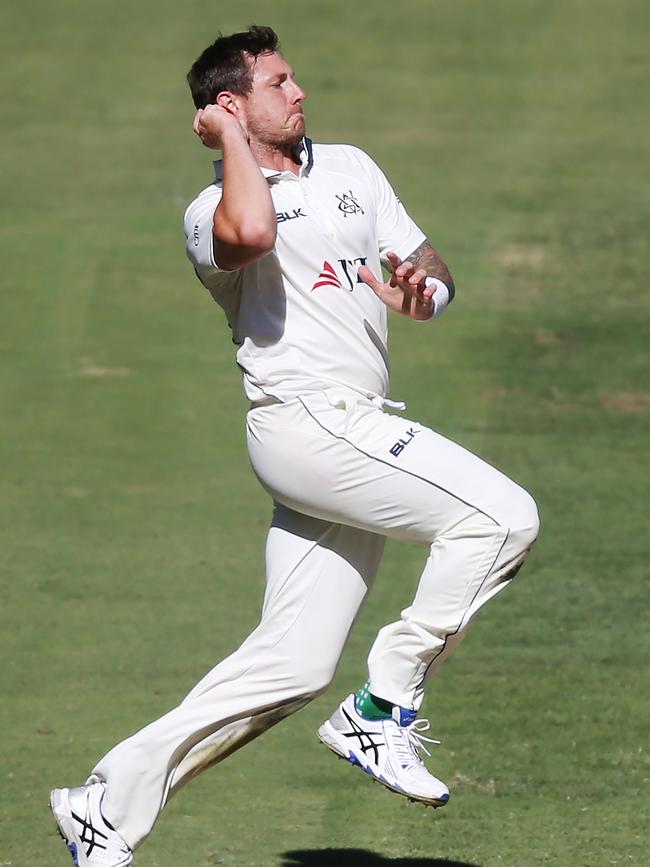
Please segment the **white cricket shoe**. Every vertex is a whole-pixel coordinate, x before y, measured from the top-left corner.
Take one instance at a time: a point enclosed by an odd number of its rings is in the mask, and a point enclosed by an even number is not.
[[[430,755],[423,742],[440,743],[434,739],[424,736],[423,732],[429,730],[429,721],[424,719],[416,720],[416,712],[394,706],[392,718],[368,720],[358,714],[355,707],[354,694],[350,694],[341,704],[331,717],[318,730],[319,739],[339,756],[360,767],[376,780],[388,788],[413,800],[435,807],[444,806],[450,798],[448,787],[440,780],[428,772],[419,754],[420,749]]]
[[[99,781],[85,786],[52,790],[50,798],[50,806],[60,832],[72,856],[74,863],[78,867],[130,867],[133,862],[133,852],[102,814],[101,803],[105,793],[105,785]]]

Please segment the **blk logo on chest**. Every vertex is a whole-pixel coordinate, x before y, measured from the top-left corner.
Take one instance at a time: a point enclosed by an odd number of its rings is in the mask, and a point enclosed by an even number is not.
[[[411,443],[413,439],[420,430],[412,427],[407,430],[402,438],[399,439],[389,450],[393,456],[398,457],[407,446]]]
[[[280,224],[286,221],[297,219],[301,217],[307,217],[307,214],[304,213],[301,208],[297,208],[290,211],[276,212],[277,223]]]

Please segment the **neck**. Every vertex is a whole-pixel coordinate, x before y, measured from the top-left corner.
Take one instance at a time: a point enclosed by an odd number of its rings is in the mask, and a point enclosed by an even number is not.
[[[298,174],[301,167],[301,163],[297,152],[297,145],[279,147],[265,144],[260,142],[250,141],[250,148],[258,164],[262,167],[283,172],[288,171]]]

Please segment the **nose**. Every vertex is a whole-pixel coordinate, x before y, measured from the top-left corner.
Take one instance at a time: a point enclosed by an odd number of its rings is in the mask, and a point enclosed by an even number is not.
[[[294,87],[294,92],[293,101],[294,103],[301,102],[305,100],[307,96],[306,92],[302,89],[298,83],[294,81],[293,83]]]

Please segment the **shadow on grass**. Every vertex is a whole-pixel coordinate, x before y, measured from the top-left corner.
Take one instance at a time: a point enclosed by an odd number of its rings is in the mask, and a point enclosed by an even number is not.
[[[481,867],[479,865],[462,862],[436,858],[408,857],[389,858],[377,853],[366,850],[356,849],[323,849],[321,850],[298,850],[283,853],[282,867]]]

